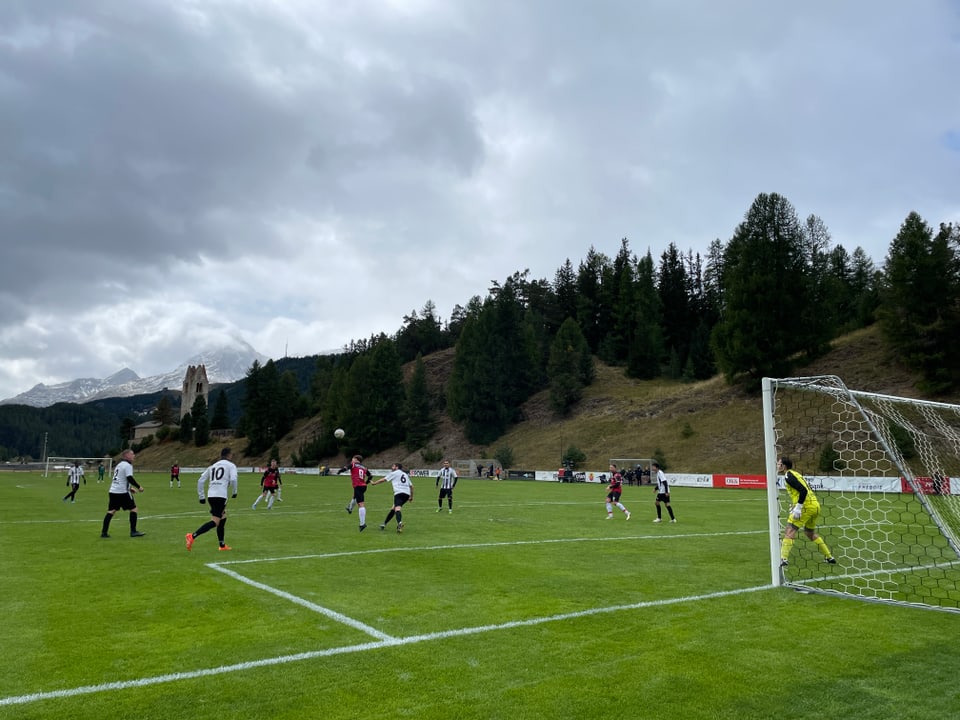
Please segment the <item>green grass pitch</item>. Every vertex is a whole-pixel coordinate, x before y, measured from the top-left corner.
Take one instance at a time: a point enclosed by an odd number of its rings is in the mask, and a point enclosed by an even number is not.
[[[136,476],[148,489],[137,497],[143,538],[130,538],[126,512],[116,515],[109,540],[98,537],[107,502],[107,485],[88,480],[74,504],[62,503],[65,478],[3,472],[0,476],[0,611],[4,626],[0,666],[0,718],[191,718],[419,718],[859,718],[941,718],[960,715],[960,617],[954,614],[804,593],[770,587],[765,495],[756,491],[677,488],[672,492],[679,523],[654,524],[653,489],[626,487],[622,498],[634,517],[605,520],[603,486],[462,479],[455,491],[454,513],[438,512],[434,479],[416,479],[415,501],[404,509],[405,533],[378,530],[393,497],[387,484],[368,489],[367,531],[343,508],[351,493],[347,477],[285,476],[283,503],[251,510],[260,478],[241,474],[239,498],[228,505],[227,552],[219,552],[214,531],[199,537],[189,553],[183,537],[207,520],[207,509],[196,501],[196,475],[183,476],[184,487],[171,489],[164,474]]]

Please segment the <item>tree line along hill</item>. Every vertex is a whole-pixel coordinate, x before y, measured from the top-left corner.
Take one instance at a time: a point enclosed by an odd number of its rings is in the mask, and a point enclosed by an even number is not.
[[[559,418],[551,411],[547,390],[534,395],[523,407],[524,418],[495,443],[511,447],[517,469],[550,469],[558,466],[564,449],[572,444],[584,451],[587,467],[603,469],[611,457],[647,457],[659,449],[671,472],[723,472],[760,473],[764,471],[761,397],[739,385],[728,385],[720,376],[694,383],[666,380],[636,380],[625,377],[622,369],[596,361],[597,376],[569,416]],[[852,389],[909,397],[930,397],[917,389],[918,375],[903,368],[886,348],[876,325],[837,338],[829,352],[814,362],[797,369],[797,375],[837,374]],[[201,447],[172,442],[149,447],[138,453],[137,466],[160,471],[175,462],[188,466],[202,466],[216,459],[221,445]],[[495,448],[475,445],[465,439],[462,429],[444,415],[428,445],[451,459],[489,458]],[[420,452],[409,453],[402,444],[365,458],[370,467],[386,467],[397,459],[412,467],[437,467],[438,463],[425,463]],[[285,464],[319,423],[317,417],[299,420],[295,429],[279,442],[281,458]],[[442,386],[453,362],[450,349],[424,357],[431,385]],[[238,453],[237,462],[244,465],[263,465],[269,453],[249,457]],[[338,466],[347,459],[343,455],[329,457],[325,465]],[[960,395],[937,397],[943,402],[960,402]],[[244,441],[236,440],[231,446],[240,449]]]
[[[80,455],[113,454],[132,440],[132,426],[151,417],[163,426],[154,438],[140,439],[133,448],[148,459],[153,452],[210,458],[211,431],[232,430],[238,455],[253,459],[276,455],[286,465],[336,464],[336,459],[358,452],[373,459],[403,459],[414,465],[437,463],[441,457],[495,458],[508,467],[553,466],[565,461],[603,467],[609,457],[659,457],[675,470],[731,464],[730,470],[757,466],[760,378],[795,376],[819,367],[864,390],[900,384],[941,400],[960,390],[960,356],[947,350],[960,332],[960,226],[942,223],[937,232],[911,212],[892,241],[882,270],[877,270],[859,247],[852,254],[832,243],[824,222],[812,214],[803,223],[782,195],[759,194],[726,244],[714,240],[705,258],[669,245],[657,264],[650,251],[638,258],[624,237],[615,258],[591,249],[576,270],[568,258],[550,282],[517,272],[455,309],[442,325],[431,302],[408,315],[398,332],[355,342],[336,355],[254,362],[243,381],[211,390],[209,404],[200,397],[177,428],[179,398],[170,393],[148,401],[142,398],[46,408],[36,412],[17,406],[0,407],[0,457],[47,454]],[[833,368],[844,345],[866,342],[859,355],[872,355],[871,370],[887,369],[889,378],[868,377],[861,384]],[[332,436],[338,426],[348,433],[341,442]]]

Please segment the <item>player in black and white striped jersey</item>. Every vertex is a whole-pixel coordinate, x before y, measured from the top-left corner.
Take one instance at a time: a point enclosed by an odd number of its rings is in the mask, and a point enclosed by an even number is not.
[[[71,492],[64,496],[63,501],[65,502],[69,499],[71,503],[75,502],[76,493],[79,488],[81,480],[86,484],[84,475],[84,471],[79,461],[75,461],[74,465],[68,469],[68,476],[67,485],[71,488]]]
[[[448,512],[452,514],[453,508],[453,490],[457,483],[458,479],[458,473],[450,465],[450,460],[444,460],[435,485],[440,488],[438,500],[438,507],[436,512],[441,512],[443,507],[443,501],[446,497],[448,504]]]

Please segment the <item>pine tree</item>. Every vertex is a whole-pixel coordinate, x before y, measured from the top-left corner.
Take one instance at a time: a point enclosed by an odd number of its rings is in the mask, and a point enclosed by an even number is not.
[[[520,406],[536,388],[539,366],[533,334],[525,319],[524,309],[517,293],[516,278],[511,278],[501,287],[495,287],[477,315],[468,318],[457,344],[453,368],[447,389],[448,411],[453,419],[463,423],[466,436],[474,443],[487,444],[501,436],[509,424],[516,419]]]
[[[603,324],[605,317],[602,294],[602,281],[605,271],[609,266],[609,258],[591,247],[585,260],[580,263],[576,283],[577,320],[592,352],[596,353],[599,349],[601,341],[607,329]]]
[[[181,443],[188,444],[193,441],[193,420],[192,415],[189,411],[181,418],[178,438]]]
[[[721,320],[713,330],[712,341],[718,365],[730,382],[739,376],[748,377],[758,388],[760,379],[766,375],[781,377],[792,367],[791,358],[797,352],[808,348],[809,338],[804,323],[816,316],[809,307],[808,288],[802,230],[794,209],[786,199],[774,193],[758,195],[725,249],[722,274],[723,307]]]
[[[162,395],[158,401],[157,406],[152,414],[152,418],[163,426],[175,424],[175,416],[171,400],[168,395]]]
[[[680,368],[685,363],[691,341],[693,316],[691,304],[691,284],[687,272],[683,257],[674,243],[670,243],[666,251],[661,255],[657,287],[660,307],[665,310],[662,314],[662,331],[664,346],[671,358],[670,365],[676,372],[671,371],[671,375],[679,377]]]
[[[589,348],[579,326],[573,318],[567,318],[558,332],[551,347],[547,371],[550,388],[550,401],[553,408],[558,414],[565,415],[582,396],[583,388],[593,380],[593,366]]]
[[[408,450],[412,452],[424,447],[436,429],[436,421],[431,413],[430,399],[426,377],[426,370],[422,355],[418,354],[414,362],[413,372],[407,385],[403,417],[406,434],[404,442]]]
[[[191,408],[191,413],[193,420],[193,440],[196,446],[201,447],[205,446],[209,443],[210,437],[210,427],[207,410],[207,404],[205,399],[201,393],[195,400]]]
[[[662,313],[659,298],[655,284],[653,261],[649,251],[637,264],[637,303],[635,317],[635,327],[628,353],[626,374],[630,377],[642,379],[652,379],[661,376],[661,364],[664,354],[664,347],[662,335]]]
[[[224,430],[230,428],[228,399],[225,391],[221,388],[217,394],[217,398],[214,405],[214,408],[210,423],[211,430]]]
[[[924,220],[915,212],[911,211],[892,242],[885,262],[878,314],[885,337],[903,359],[906,365],[922,374],[924,389],[930,392],[945,392],[960,384],[960,362],[951,350],[960,329],[960,263],[957,255],[960,233],[954,225],[941,225],[936,237]]]
[[[637,261],[630,250],[628,240],[624,237],[621,241],[621,248],[612,264],[605,267],[602,275],[601,294],[601,322],[607,327],[597,350],[597,355],[607,363],[617,365],[626,365],[636,326],[637,300],[638,291],[635,269]]]

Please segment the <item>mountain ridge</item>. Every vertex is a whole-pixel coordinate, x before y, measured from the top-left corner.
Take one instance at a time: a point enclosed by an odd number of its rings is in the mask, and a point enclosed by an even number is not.
[[[112,397],[129,397],[148,394],[167,389],[179,391],[188,366],[205,365],[210,384],[229,383],[242,379],[255,360],[264,364],[268,359],[243,340],[236,343],[208,349],[196,354],[169,372],[142,378],[132,369],[125,367],[105,378],[80,378],[52,385],[39,383],[32,388],[11,398],[0,400],[0,405],[18,404],[41,408],[64,402],[81,404]]]

